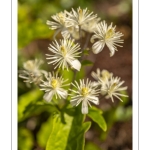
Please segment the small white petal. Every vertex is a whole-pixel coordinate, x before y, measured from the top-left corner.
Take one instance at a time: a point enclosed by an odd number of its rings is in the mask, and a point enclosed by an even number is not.
[[[60,87],[57,91],[57,92],[62,98],[66,99],[68,94],[67,91],[61,88]]]
[[[97,41],[97,42],[93,44],[92,49],[94,54],[97,54],[102,51],[105,45],[105,43],[100,41]]]
[[[86,100],[83,100],[82,105],[82,114],[88,114],[88,105]]]
[[[76,59],[72,61],[71,64],[72,67],[77,70],[80,71],[81,67],[81,64],[79,60]]]
[[[92,96],[88,96],[89,100],[90,101],[95,104],[98,105],[99,104],[99,100],[98,97]]]
[[[99,82],[95,82],[95,81],[91,83],[93,87],[96,87],[100,85],[100,83]]]
[[[50,92],[45,93],[43,97],[47,102],[50,102],[51,101],[54,94],[54,91],[50,91]]]
[[[66,39],[70,38],[70,34],[68,30],[65,30],[61,32],[62,36]]]
[[[115,49],[112,44],[106,43],[106,44],[108,47],[110,51],[110,57],[112,57],[115,53]]]

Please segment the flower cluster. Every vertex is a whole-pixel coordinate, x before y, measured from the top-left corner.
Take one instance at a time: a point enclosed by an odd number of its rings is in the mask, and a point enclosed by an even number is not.
[[[123,100],[119,97],[125,96],[123,97],[128,97],[127,95],[119,93],[121,92],[119,91],[123,91],[127,90],[127,87],[121,87],[124,82],[125,81],[120,81],[120,78],[118,77],[113,77],[113,74],[108,72],[107,70],[102,70],[102,71],[101,73],[99,69],[97,69],[97,72],[92,72],[91,74],[94,79],[97,80],[98,83],[96,84],[99,85],[100,89],[102,95],[106,95],[106,98],[111,98],[112,102],[114,102],[114,98],[112,97],[115,97],[121,101]]]
[[[84,49],[91,49],[95,55],[102,51],[105,45],[109,48],[110,52],[110,56],[113,56],[117,50],[117,46],[120,47],[124,40],[120,38],[124,35],[120,32],[116,32],[116,26],[113,27],[112,23],[108,26],[105,21],[101,21],[101,19],[87,9],[81,9],[80,7],[76,10],[72,9],[70,12],[65,10],[65,11],[52,16],[52,20],[50,22],[48,19],[47,24],[51,30],[56,30],[54,37],[60,32],[62,36],[62,39],[52,41],[48,48],[50,53],[45,55],[49,65],[54,65],[54,71],[50,72],[38,69],[43,62],[36,59],[27,61],[23,65],[24,70],[19,71],[19,77],[25,79],[24,82],[26,82],[38,84],[41,90],[46,91],[43,97],[47,102],[51,102],[53,98],[60,99],[68,100],[69,95],[72,106],[77,106],[82,102],[82,108],[81,112],[84,114],[88,114],[88,104],[90,107],[92,103],[99,106],[99,96],[100,94],[106,98],[110,98],[114,103],[114,97],[122,101],[122,96],[126,97],[128,96],[119,92],[126,90],[128,87],[122,87],[123,81],[118,77],[113,77],[113,73],[111,73],[106,70],[100,71],[98,68],[96,72],[92,72],[91,75],[96,81],[93,82],[88,79],[77,79],[76,75],[80,70],[82,66],[82,62],[84,54]],[[63,71],[65,70],[69,71],[72,70],[74,71],[74,75],[72,83],[68,83],[68,81],[63,78]],[[82,38],[86,39],[85,45],[78,40],[82,40]],[[92,48],[88,47],[88,41],[93,43]],[[87,34],[90,36],[85,36]]]
[[[42,60],[38,60],[36,59],[34,60],[29,60],[25,62],[24,62],[23,66],[24,70],[20,70],[19,72],[19,74],[20,72],[19,77],[24,79],[24,82],[31,83],[39,84],[40,83],[44,73],[45,75],[47,72],[43,70],[41,70],[39,69],[40,65],[44,62]]]

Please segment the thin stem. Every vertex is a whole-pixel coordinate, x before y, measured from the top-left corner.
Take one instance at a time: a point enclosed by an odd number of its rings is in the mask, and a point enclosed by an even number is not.
[[[83,50],[87,48],[89,42],[90,36],[92,34],[88,33],[85,44],[83,48]]]
[[[82,45],[82,38],[80,37],[82,37],[81,33],[82,35],[81,31],[82,33],[81,28],[81,26],[79,24],[79,39],[80,43],[78,44]]]
[[[90,37],[90,33],[88,33],[88,35],[86,39],[85,45],[83,46],[82,53],[80,59],[80,61],[82,61],[84,57],[84,52],[83,54],[84,49],[86,49],[89,42]]]

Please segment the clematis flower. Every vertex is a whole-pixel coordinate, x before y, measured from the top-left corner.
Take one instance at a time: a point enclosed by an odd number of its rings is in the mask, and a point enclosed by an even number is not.
[[[53,71],[53,73],[49,73],[48,76],[44,76],[46,77],[46,81],[43,81],[42,79],[42,83],[40,85],[41,89],[40,87],[40,90],[44,90],[45,92],[45,94],[43,98],[48,102],[50,102],[52,99],[54,95],[56,98],[57,100],[57,98],[62,99],[60,98],[66,99],[68,94],[66,90],[62,87],[68,86],[68,84],[63,84],[68,80],[64,80],[62,77],[58,77],[58,76],[57,72],[56,75]]]
[[[97,40],[93,45],[92,47],[93,53],[97,54],[102,51],[105,45],[106,44],[110,51],[110,56],[112,56],[116,53],[114,52],[117,51],[117,47],[115,46],[123,47],[119,44],[124,42],[122,41],[124,40],[120,39],[123,35],[122,33],[118,32],[115,31],[116,26],[113,27],[112,24],[108,26],[105,21],[103,21],[99,23],[96,28],[98,29],[93,33],[95,33],[91,38],[91,42],[93,43],[95,39]]]
[[[66,19],[66,22],[69,22],[67,23],[71,22],[72,26],[77,27],[75,28],[80,28],[77,26],[80,26],[88,22],[97,17],[97,14],[94,15],[93,12],[89,13],[89,9],[88,11],[86,7],[86,9],[81,9],[80,7],[76,9],[78,10],[76,12],[72,7],[72,12],[68,13],[69,12],[66,12],[68,16]]]
[[[33,60],[29,60],[23,63],[23,66],[24,70],[20,70],[19,73],[19,77],[25,80],[24,81],[24,82],[31,83],[39,84],[41,79],[42,79],[43,74],[46,74],[47,72],[43,70],[39,69],[40,65],[44,62],[42,60],[38,60],[37,59]]]
[[[89,81],[89,79],[87,79],[86,82],[84,80],[80,80],[80,84],[79,82],[78,84],[76,80],[74,85],[72,82],[72,84],[76,89],[77,90],[71,89],[72,93],[70,94],[71,96],[71,104],[74,106],[78,106],[82,101],[82,110],[81,110],[83,114],[87,114],[88,112],[88,105],[91,106],[90,102],[94,103],[94,104],[98,105],[99,103],[98,94],[99,96],[100,90],[96,88],[98,87],[96,86],[94,86],[93,82]]]
[[[123,100],[119,97],[128,97],[128,95],[122,94],[121,95],[120,91],[123,91],[127,89],[127,87],[122,87],[122,85],[124,82],[125,81],[120,81],[120,78],[118,77],[113,77],[113,74],[108,72],[107,70],[103,70],[101,73],[99,69],[98,68],[96,73],[94,72],[91,73],[92,77],[96,80],[97,80],[98,83],[96,84],[100,86],[100,90],[102,95],[106,95],[105,98],[111,98],[112,102],[114,102],[114,98],[112,97],[115,97],[121,101]]]
[[[49,50],[53,53],[52,55],[48,54],[45,55],[49,56],[45,59],[51,60],[47,63],[50,64],[51,64],[55,65],[55,69],[58,68],[62,67],[64,70],[66,67],[67,71],[69,67],[73,68],[79,71],[81,67],[81,64],[78,59],[75,58],[80,57],[79,54],[82,52],[79,52],[80,48],[79,44],[74,44],[74,40],[68,39],[62,39],[64,40],[60,40],[60,44],[55,40],[56,41],[52,43],[54,44],[50,44]]]
[[[52,16],[51,18],[54,20],[51,21],[47,20],[46,24],[49,25],[50,29],[55,30],[57,30],[54,36],[56,36],[60,31],[62,35],[64,38],[69,38],[70,36],[69,30],[66,28],[69,27],[73,24],[70,24],[70,22],[67,23],[66,20],[67,16],[67,12],[66,10],[63,12],[57,13],[57,14]]]

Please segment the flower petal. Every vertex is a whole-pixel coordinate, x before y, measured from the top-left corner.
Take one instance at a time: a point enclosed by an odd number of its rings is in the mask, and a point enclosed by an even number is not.
[[[82,105],[82,114],[88,114],[88,105],[86,100],[83,100]]]
[[[61,33],[64,38],[66,39],[70,38],[70,34],[68,30],[63,30]]]
[[[50,92],[45,93],[43,97],[47,102],[50,102],[51,101],[54,94],[54,91],[50,91]]]
[[[92,49],[93,53],[96,54],[97,54],[102,51],[105,45],[105,42],[101,41],[97,41],[97,42],[93,44]]]
[[[62,98],[66,99],[68,94],[67,91],[61,88],[60,87],[57,91],[57,92]]]
[[[89,101],[97,105],[99,104],[99,100],[98,97],[92,96],[88,96]]]
[[[115,50],[116,50],[114,46],[112,46],[114,45],[110,43],[106,43],[106,44],[108,47],[110,51],[110,57],[111,57],[115,54]]]
[[[81,67],[81,64],[79,60],[76,59],[72,61],[71,64],[72,67],[77,70],[80,71]]]

